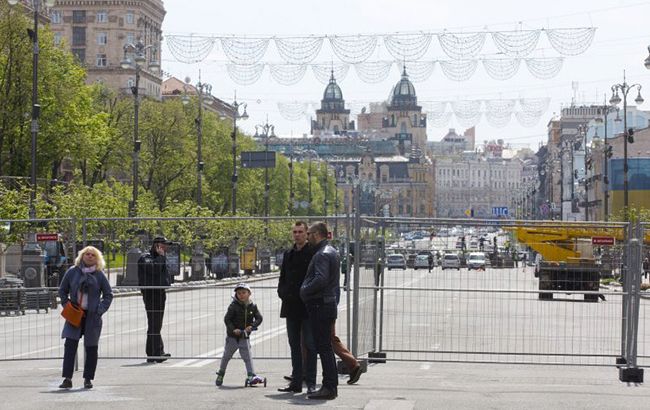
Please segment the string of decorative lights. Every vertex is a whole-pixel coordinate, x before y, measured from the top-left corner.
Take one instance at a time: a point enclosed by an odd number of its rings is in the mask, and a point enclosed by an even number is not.
[[[523,60],[530,74],[536,78],[545,80],[556,76],[560,71],[564,61],[563,57],[554,57],[550,58],[486,58],[466,60],[412,61],[389,61],[385,60],[367,61],[355,64],[339,63],[288,64],[284,63],[259,63],[248,65],[226,63],[227,71],[231,79],[239,85],[249,85],[259,80],[263,74],[264,68],[268,67],[272,78],[281,85],[294,85],[303,79],[308,67],[312,69],[313,74],[319,82],[326,84],[330,81],[332,68],[337,81],[342,82],[346,77],[350,67],[354,67],[357,77],[365,83],[379,83],[389,78],[392,66],[396,66],[400,71],[405,63],[411,82],[426,82],[434,73],[436,64],[440,66],[444,75],[449,79],[455,81],[466,81],[475,74],[480,63],[485,71],[492,79],[504,81],[513,78],[519,70]]]
[[[489,36],[497,49],[506,56],[521,58],[530,55],[536,48],[543,33],[553,49],[563,56],[572,56],[584,53],[593,41],[596,28],[591,27],[538,29],[528,30],[464,32],[429,32],[407,33],[305,36],[280,36],[254,37],[225,35],[166,34],[165,43],[177,61],[190,64],[205,60],[218,42],[230,63],[251,65],[261,62],[267,52],[269,43],[273,42],[278,53],[286,64],[303,64],[313,61],[321,52],[323,44],[327,39],[334,56],[344,63],[355,64],[367,61],[382,41],[387,51],[397,60],[418,60],[424,57],[436,37],[443,52],[450,58],[456,60],[472,59],[479,55]]]

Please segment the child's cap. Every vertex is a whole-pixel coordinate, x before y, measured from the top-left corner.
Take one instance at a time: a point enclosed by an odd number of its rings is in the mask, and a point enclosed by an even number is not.
[[[251,292],[251,288],[245,283],[241,283],[237,284],[234,290],[235,290],[235,292],[239,289],[245,289]]]

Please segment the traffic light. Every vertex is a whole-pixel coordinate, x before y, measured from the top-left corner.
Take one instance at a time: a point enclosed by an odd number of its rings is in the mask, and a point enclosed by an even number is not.
[[[578,170],[576,170],[578,169],[574,170],[574,178],[577,179],[578,179]]]
[[[634,143],[634,130],[633,128],[629,128],[628,130],[627,137],[628,143]]]
[[[606,156],[607,158],[611,158],[613,154],[613,147],[609,145],[608,145],[605,150]]]

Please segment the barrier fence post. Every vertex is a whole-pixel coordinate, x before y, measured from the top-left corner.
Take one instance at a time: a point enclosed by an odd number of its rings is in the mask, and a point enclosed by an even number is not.
[[[361,235],[360,201],[360,188],[357,184],[354,188],[354,201],[355,205],[354,216],[354,236],[355,240],[354,249],[354,267],[353,284],[354,288],[353,293],[352,331],[351,353],[356,357],[358,356],[358,341],[359,319],[359,289],[360,263],[361,259],[360,255],[361,249],[360,245]]]
[[[642,268],[642,251],[643,229],[641,225],[637,223],[632,230],[633,234],[629,242],[628,253],[628,267],[624,282],[628,299],[626,306],[626,333],[625,337],[626,345],[624,358],[626,362],[624,367],[619,368],[619,380],[625,382],[643,383],[643,369],[637,368],[637,345],[641,274]]]
[[[624,230],[625,239],[623,249],[622,262],[620,276],[623,283],[623,294],[621,306],[621,355],[616,360],[616,364],[619,368],[626,364],[627,350],[627,331],[628,321],[627,319],[629,299],[629,282],[627,279],[629,269],[628,268],[630,263],[629,258],[630,254],[629,249],[631,241],[631,224],[628,223],[625,227]]]

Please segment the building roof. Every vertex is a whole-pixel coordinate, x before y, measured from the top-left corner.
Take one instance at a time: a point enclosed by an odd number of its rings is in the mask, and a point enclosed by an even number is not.
[[[392,89],[390,100],[390,109],[415,109],[419,108],[417,105],[417,98],[414,86],[409,79],[406,70],[406,65],[404,68],[401,79]]]

